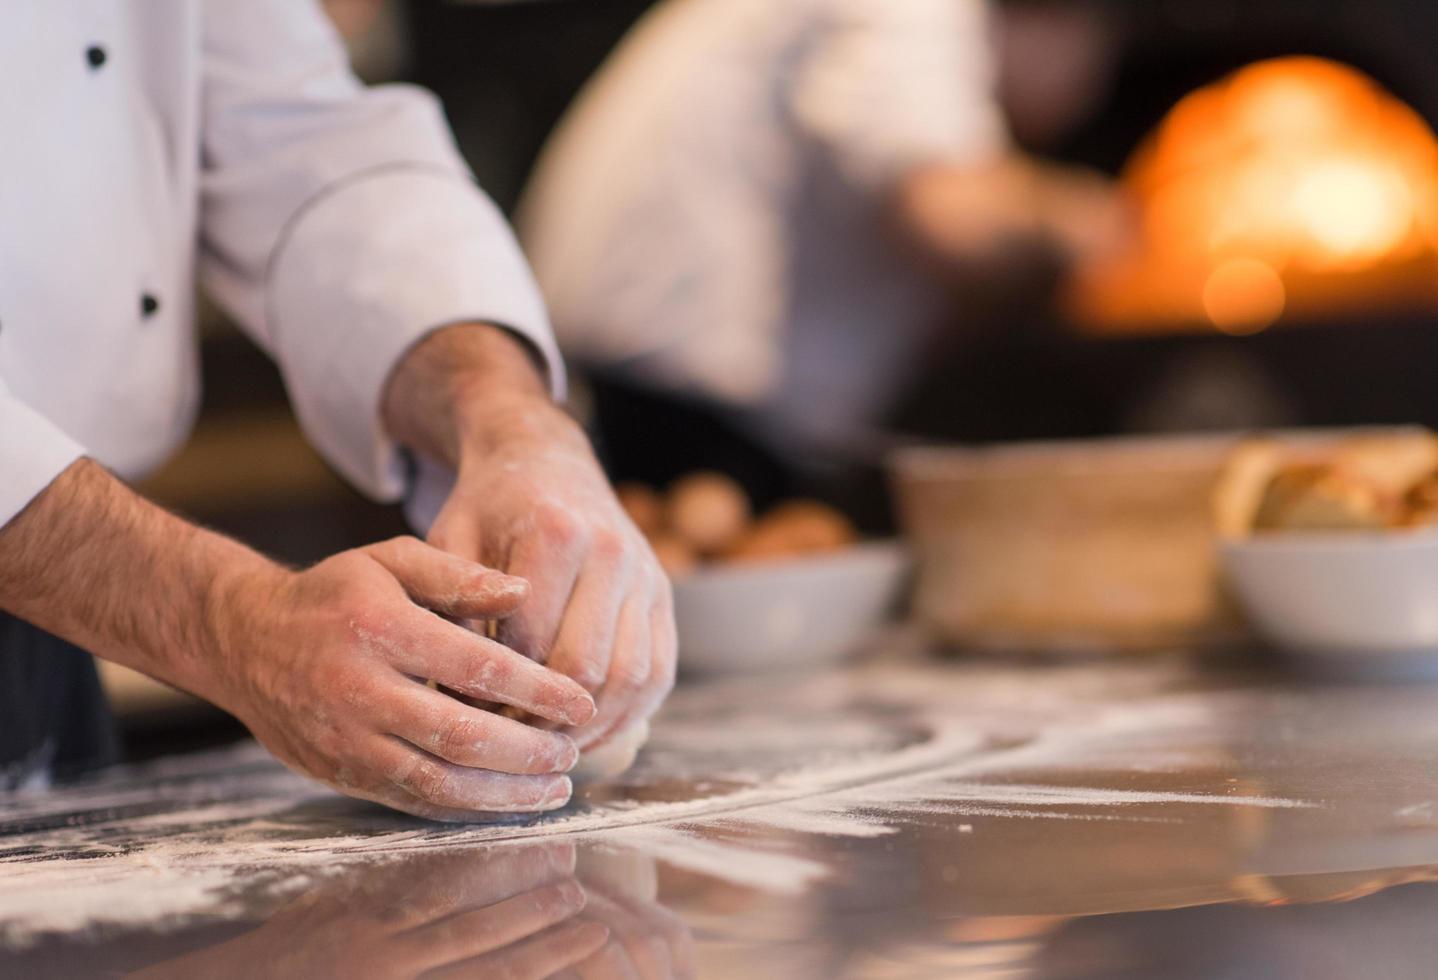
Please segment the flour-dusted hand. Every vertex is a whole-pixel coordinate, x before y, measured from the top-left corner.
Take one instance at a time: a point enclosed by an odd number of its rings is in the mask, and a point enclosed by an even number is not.
[[[530,582],[530,600],[499,624],[498,639],[510,648],[571,678],[595,694],[599,712],[593,721],[572,733],[582,748],[593,747],[655,711],[674,684],[676,645],[670,584],[644,538],[621,508],[578,425],[545,400],[532,399],[489,408],[485,436],[478,436],[461,453],[458,481],[430,532],[429,541],[439,548],[503,570]]]
[[[415,348],[402,363],[387,391],[385,416],[391,435],[457,471],[457,482],[429,532],[429,541],[438,548],[528,580],[531,594],[523,606],[500,623],[498,637],[506,646],[575,680],[594,694],[599,710],[592,721],[570,731],[582,749],[600,745],[615,734],[652,715],[674,684],[677,647],[670,584],[646,541],[619,504],[581,428],[551,401],[523,347],[503,331],[483,325],[462,325],[438,331]]]
[[[525,606],[529,584],[405,537],[340,554],[302,572],[284,568],[239,543],[188,523],[144,500],[96,464],[83,459],[69,467],[17,518],[0,529],[0,605],[102,656],[205,698],[236,715],[282,761],[349,794],[436,819],[471,820],[486,812],[540,811],[562,806],[572,790],[566,773],[578,759],[572,738],[466,705],[425,685],[429,679],[478,699],[510,705],[559,725],[583,726],[595,716],[593,697],[574,681],[449,620],[463,618],[503,619]]]
[[[346,793],[434,819],[473,820],[478,812],[545,811],[565,804],[572,788],[564,773],[578,760],[573,740],[463,703],[426,686],[425,679],[475,698],[506,704],[563,725],[583,725],[595,713],[591,697],[577,683],[443,617],[501,619],[523,608],[530,593],[526,582],[448,554],[412,538],[400,538],[338,555],[298,574],[273,567],[228,583],[217,602],[223,667],[220,703],[238,716],[267,748],[285,763]]]

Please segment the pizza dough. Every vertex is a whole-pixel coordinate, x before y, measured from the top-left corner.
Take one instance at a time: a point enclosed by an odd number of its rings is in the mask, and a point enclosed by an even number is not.
[[[584,752],[575,768],[569,774],[572,780],[577,783],[598,781],[615,777],[629,769],[649,737],[650,729],[647,721],[641,721],[616,735],[595,750]]]
[[[751,505],[743,489],[736,481],[718,472],[697,472],[679,479],[669,490],[666,508],[666,523],[669,528],[701,554],[716,554],[724,550],[743,533],[751,518]]]

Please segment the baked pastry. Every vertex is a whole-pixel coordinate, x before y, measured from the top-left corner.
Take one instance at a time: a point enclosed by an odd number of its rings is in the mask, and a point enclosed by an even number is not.
[[[1214,497],[1215,527],[1222,536],[1234,537],[1256,532],[1291,531],[1362,531],[1438,525],[1438,437],[1425,431],[1356,437],[1327,447],[1285,445],[1269,438],[1246,441],[1233,452],[1217,482]]]
[[[1392,522],[1382,494],[1370,484],[1327,465],[1298,465],[1280,470],[1269,483],[1253,522],[1254,531],[1283,530],[1323,531],[1376,529],[1388,526]]]

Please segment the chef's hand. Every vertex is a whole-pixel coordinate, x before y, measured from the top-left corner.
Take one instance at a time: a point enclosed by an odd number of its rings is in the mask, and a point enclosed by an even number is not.
[[[895,217],[901,231],[940,272],[981,273],[982,279],[1013,263],[1015,244],[1054,247],[1066,261],[1081,266],[1122,253],[1135,242],[1140,224],[1134,206],[1111,180],[1085,169],[1044,164],[1016,155],[982,167],[937,164],[916,169],[901,181],[894,198]]]
[[[276,912],[259,928],[221,944],[136,972],[129,980],[166,980],[171,977],[241,978],[460,977],[504,977],[516,980],[539,980],[586,959],[606,945],[610,935],[604,925],[578,917],[586,902],[585,890],[574,877],[575,853],[571,844],[555,843],[451,852],[360,870],[308,893]]]
[[[480,324],[438,330],[414,349],[399,368],[388,392],[386,418],[396,437],[455,468],[459,479],[428,535],[435,546],[529,581],[530,599],[499,625],[498,638],[510,648],[575,680],[594,694],[599,710],[592,721],[571,731],[580,748],[590,748],[653,713],[674,685],[676,643],[670,584],[645,540],[620,507],[581,429],[549,399],[525,350],[505,332]]]
[[[1044,230],[1066,253],[1072,263],[1080,267],[1114,258],[1132,248],[1138,239],[1140,220],[1136,207],[1112,180],[1096,172],[1074,167],[1045,166],[1038,169],[1033,192],[1036,212]]]
[[[573,681],[441,617],[501,618],[524,606],[527,584],[408,538],[339,554],[303,573],[282,568],[253,550],[181,519],[144,500],[97,465],[83,458],[70,466],[0,531],[0,607],[92,652],[210,700],[239,717],[282,761],[345,792],[424,816],[463,821],[486,811],[536,811],[562,806],[571,791],[565,772],[578,756],[571,739],[464,705],[424,686],[425,679],[565,725],[584,725],[594,714],[593,698]]]
[[[448,554],[412,538],[399,538],[332,557],[307,571],[293,572],[269,565],[224,583],[216,603],[221,671],[214,699],[241,719],[267,748],[288,765],[349,794],[432,819],[472,820],[481,812],[541,811],[563,806],[572,791],[565,773],[578,759],[572,739],[464,704],[424,685],[428,679],[472,697],[507,704],[561,724],[583,725],[595,712],[591,697],[577,683],[442,617],[501,619],[523,608],[530,596],[525,582]]]

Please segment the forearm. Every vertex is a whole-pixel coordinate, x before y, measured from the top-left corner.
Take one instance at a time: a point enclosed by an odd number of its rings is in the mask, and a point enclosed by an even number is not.
[[[893,195],[893,215],[900,235],[926,259],[939,266],[965,272],[989,264],[1007,243],[1039,237],[1043,232],[1035,177],[1030,169],[1012,161],[981,168],[934,166],[913,171],[901,180]]]
[[[490,430],[499,419],[516,419],[550,404],[550,397],[533,355],[516,336],[501,328],[486,324],[462,324],[438,329],[414,346],[392,372],[383,397],[383,421],[391,438],[457,470],[464,447]]]
[[[193,525],[144,500],[95,463],[82,459],[69,467],[19,515],[0,529],[0,608],[101,656],[223,704],[223,597],[233,582],[252,573],[283,574],[277,566],[236,542]]]
[[[902,238],[940,271],[978,279],[1000,273],[1017,259],[1027,257],[1062,263],[1083,262],[1122,249],[1133,233],[1133,215],[1110,181],[1097,174],[1074,168],[1042,164],[1015,156],[982,168],[935,166],[914,171],[901,180],[894,193],[892,212]]]

